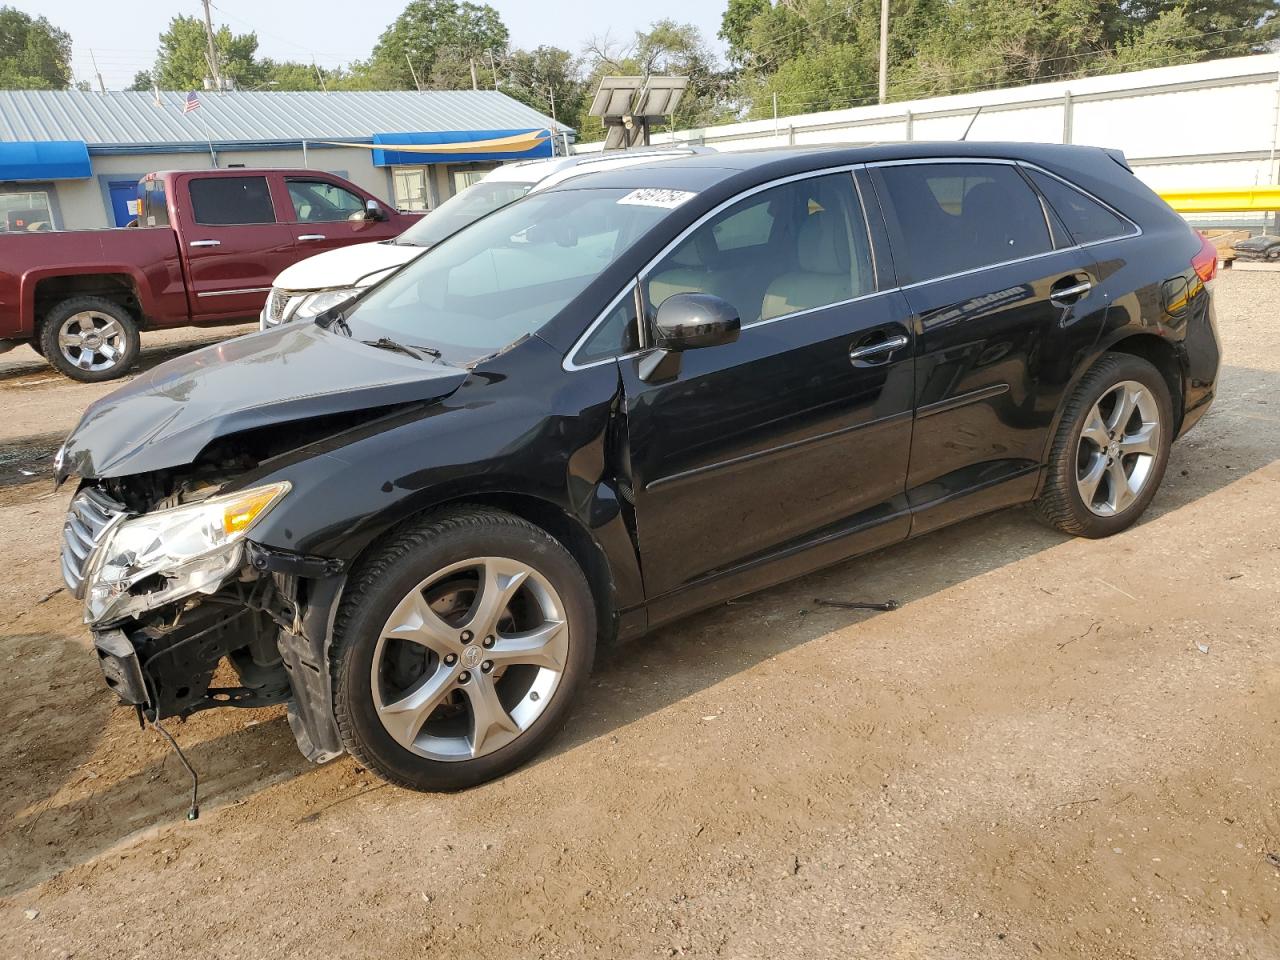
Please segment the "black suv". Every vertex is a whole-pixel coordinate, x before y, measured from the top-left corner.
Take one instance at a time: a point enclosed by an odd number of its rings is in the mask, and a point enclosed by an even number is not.
[[[986,511],[1030,502],[1045,521],[1070,534],[1103,537],[1132,525],[1158,490],[1172,442],[1203,416],[1213,397],[1220,359],[1210,291],[1215,252],[1109,151],[1078,147],[953,142],[691,156],[582,177],[499,210],[449,239],[364,295],[317,318],[220,344],[159,366],[91,406],[58,456],[58,477],[80,476],[61,547],[65,578],[84,606],[108,684],[152,720],[211,707],[285,703],[301,750],[316,761],[348,751],[392,782],[426,790],[464,787],[504,773],[536,752],[561,724],[590,669],[597,641],[638,634],[694,610]],[[235,669],[236,686],[212,685],[224,659]]]

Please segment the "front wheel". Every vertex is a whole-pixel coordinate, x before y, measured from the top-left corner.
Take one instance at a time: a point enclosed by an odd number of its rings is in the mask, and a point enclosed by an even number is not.
[[[1166,469],[1175,427],[1170,389],[1161,373],[1149,362],[1129,354],[1106,354],[1088,371],[1069,400],[1051,452],[1045,486],[1034,506],[1041,520],[1067,533],[1092,538],[1106,537],[1125,529],[1138,519],[1154,497]]]
[[[503,511],[471,507],[433,517],[395,537],[357,570],[337,616],[333,649],[334,709],[345,748],[362,763],[395,784],[418,790],[457,790],[495,778],[528,760],[556,733],[592,665],[596,635],[594,604],[584,574],[566,549],[543,530]]]

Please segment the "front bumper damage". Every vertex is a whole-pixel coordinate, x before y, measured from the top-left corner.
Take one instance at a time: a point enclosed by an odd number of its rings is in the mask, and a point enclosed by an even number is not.
[[[302,753],[313,762],[325,762],[343,753],[334,717],[328,666],[328,643],[345,576],[340,562],[270,550],[250,541],[246,543],[245,565],[212,594],[190,597],[142,617],[93,629],[94,648],[106,683],[122,703],[138,709],[148,720],[187,715],[215,707],[256,708],[285,702],[289,723]],[[224,681],[233,674],[236,682]]]

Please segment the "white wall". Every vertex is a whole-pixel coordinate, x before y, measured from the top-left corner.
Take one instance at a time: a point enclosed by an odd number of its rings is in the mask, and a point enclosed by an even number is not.
[[[1123,149],[1136,174],[1156,190],[1200,186],[1241,186],[1279,182],[1273,156],[1277,142],[1277,108],[1280,103],[1280,54],[1267,54],[1202,63],[880,105],[683,130],[655,135],[654,142],[704,144],[726,152],[792,144],[865,144],[888,141],[957,140],[973,122],[967,139],[1088,144]],[[601,142],[575,145],[578,153],[599,151]],[[1248,219],[1248,215],[1230,215],[1231,220]]]

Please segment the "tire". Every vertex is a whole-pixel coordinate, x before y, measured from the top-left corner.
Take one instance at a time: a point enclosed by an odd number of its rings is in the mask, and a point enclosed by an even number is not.
[[[457,791],[499,777],[530,759],[555,735],[592,667],[597,631],[594,602],[582,570],[566,549],[543,529],[495,508],[465,507],[429,517],[395,535],[355,569],[336,616],[331,655],[335,717],[344,747],[361,763],[395,785],[423,791]]]
[[[1045,485],[1033,508],[1041,521],[1065,533],[1090,538],[1108,537],[1131,526],[1144,512],[1157,491],[1166,468],[1175,428],[1171,392],[1162,374],[1148,361],[1129,354],[1107,353],[1087,372],[1067,402],[1049,457]],[[1127,401],[1132,408],[1126,416],[1119,404]]]
[[[55,305],[44,317],[39,333],[39,351],[54,368],[67,377],[82,382],[103,382],[123,376],[135,365],[140,352],[140,338],[137,324],[131,313],[121,304],[100,297],[82,296],[67,299]]]

